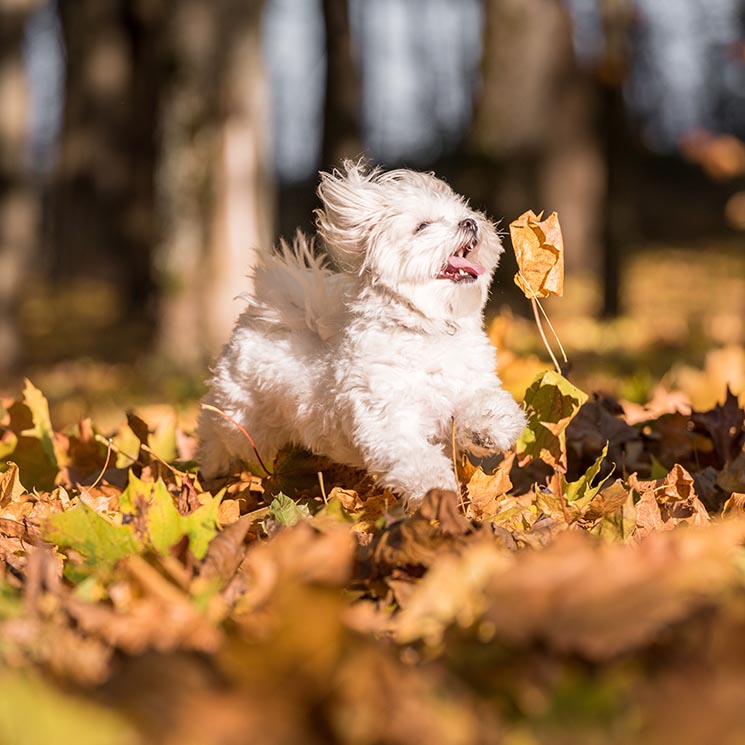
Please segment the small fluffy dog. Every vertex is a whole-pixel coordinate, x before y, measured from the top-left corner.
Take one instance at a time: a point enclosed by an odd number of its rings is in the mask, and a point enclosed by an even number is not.
[[[263,257],[255,271],[253,291],[215,367],[206,402],[224,411],[249,432],[263,461],[269,462],[283,445],[293,443],[338,462],[367,470],[384,485],[405,499],[409,508],[415,507],[430,489],[457,489],[450,452],[453,422],[457,447],[482,457],[511,447],[526,423],[523,413],[496,375],[496,353],[482,330],[482,312],[502,248],[495,226],[435,176],[408,170],[368,171],[362,164],[346,162],[341,171],[321,174],[319,193],[323,207],[316,212],[317,229],[334,267],[330,268],[301,233],[290,246],[282,241],[279,252]],[[204,410],[199,425],[201,468],[207,478],[227,474],[236,461],[257,462],[251,445],[235,425],[213,411]]]

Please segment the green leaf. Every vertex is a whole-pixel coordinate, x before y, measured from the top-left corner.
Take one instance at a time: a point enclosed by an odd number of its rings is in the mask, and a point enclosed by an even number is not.
[[[187,516],[181,518],[185,527],[185,532],[189,537],[191,551],[197,559],[202,559],[206,554],[210,543],[218,532],[218,510],[225,492],[224,488],[214,496],[206,494],[201,496],[209,498],[209,501]]]
[[[115,466],[118,468],[128,468],[135,463],[139,455],[140,447],[140,440],[128,424],[124,424],[112,439],[116,456]]]
[[[208,501],[193,512],[185,516],[179,513],[164,482],[160,478],[155,482],[143,482],[130,471],[128,486],[120,497],[120,509],[125,513],[133,514],[138,513],[145,515],[146,535],[142,537],[147,546],[162,555],[167,555],[172,547],[184,537],[188,535],[190,548],[195,557],[199,559],[203,558],[212,539],[217,535],[218,529],[217,517],[219,505],[224,494],[224,490],[214,497],[206,493],[201,496]]]
[[[651,471],[649,476],[650,480],[655,480],[661,479],[668,475],[670,469],[665,467],[652,453],[650,453]]]
[[[49,410],[48,402],[40,390],[33,385],[29,379],[25,379],[25,385],[23,393],[25,403],[31,413],[33,423],[33,427],[22,432],[22,436],[37,438],[40,442],[44,453],[49,461],[56,467],[58,463],[54,445],[54,435]]]
[[[3,459],[11,458],[18,465],[25,486],[29,489],[49,490],[53,487],[55,478],[59,470],[58,460],[47,402],[43,395],[30,381],[26,380],[23,400],[14,401],[5,413],[9,419],[8,429],[3,435],[0,447]]]
[[[171,547],[178,543],[186,533],[183,516],[180,515],[164,482],[159,479],[153,484],[145,484],[150,487],[149,504],[146,514],[146,523],[150,545],[161,555],[167,555]]]
[[[142,741],[134,727],[124,715],[97,703],[91,698],[65,693],[40,676],[21,671],[3,670],[0,674],[0,686],[4,694],[0,698],[0,742],[10,745],[21,743],[25,745],[47,745],[51,743],[74,743],[78,745],[131,745]]]
[[[307,505],[299,505],[283,493],[279,492],[272,501],[269,508],[269,517],[273,519],[280,524],[286,526],[291,526],[311,516]]]
[[[71,548],[79,552],[91,563],[110,565],[126,556],[140,552],[142,546],[131,525],[115,525],[99,514],[85,503],[80,502],[67,511],[50,516],[46,522],[43,539],[63,548]]]
[[[528,424],[516,445],[520,466],[532,460],[539,459],[564,471],[566,464],[566,429],[583,404],[587,401],[588,396],[555,371],[547,371],[540,374],[527,390],[524,399],[524,403],[528,418]]]
[[[603,462],[607,455],[608,449],[608,444],[607,442],[598,458],[582,477],[574,482],[567,482],[562,476],[562,485],[563,491],[568,502],[574,505],[581,510],[585,508],[605,484],[612,475],[613,471],[604,479],[596,485],[592,483],[600,471]]]
[[[149,438],[149,445],[152,451],[160,458],[169,464],[176,459],[177,452],[176,435],[176,420],[175,416],[169,416],[163,420]]]
[[[6,430],[0,438],[0,462],[5,461],[11,456],[17,447],[18,439],[17,435],[10,430]]]

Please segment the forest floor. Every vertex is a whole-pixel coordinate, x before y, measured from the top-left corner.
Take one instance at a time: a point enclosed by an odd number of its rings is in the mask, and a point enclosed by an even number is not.
[[[32,296],[24,313],[36,333],[29,383],[8,380],[0,407],[0,460],[9,462],[0,480],[0,743],[16,744],[135,745],[435,744],[740,743],[745,732],[745,476],[745,257],[734,246],[713,251],[664,248],[631,256],[624,282],[625,316],[609,323],[591,320],[597,293],[587,281],[567,281],[565,298],[546,305],[572,363],[565,378],[549,370],[532,321],[502,311],[489,322],[506,385],[526,406],[530,424],[514,451],[484,467],[457,456],[462,493],[432,493],[412,516],[368,477],[298,453],[285,453],[267,474],[236,473],[222,484],[201,484],[195,469],[193,429],[201,383],[159,374],[156,364],[80,360],[49,364],[64,328],[74,338],[105,331],[105,315],[73,295],[54,310]]]

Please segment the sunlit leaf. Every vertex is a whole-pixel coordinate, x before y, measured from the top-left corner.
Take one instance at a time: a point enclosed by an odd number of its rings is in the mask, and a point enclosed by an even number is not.
[[[310,516],[309,507],[297,503],[281,492],[275,496],[270,505],[269,512],[270,517],[280,524],[286,526],[291,526]]]
[[[587,395],[555,371],[546,371],[537,378],[526,391],[524,402],[528,417],[528,424],[517,443],[516,449],[521,466],[533,459],[543,460],[552,466],[565,466],[566,454],[566,429],[583,404],[587,401]]]
[[[50,516],[47,521],[44,532],[44,539],[62,548],[72,548],[81,554],[91,563],[110,565],[130,554],[140,551],[142,546],[135,533],[132,525],[115,525],[100,515],[82,501],[69,510]]]
[[[519,270],[514,279],[516,283],[528,298],[544,298],[551,295],[558,296],[563,295],[564,252],[563,239],[557,213],[552,213],[546,220],[541,220],[542,214],[537,215],[531,209],[510,224],[511,238]]]
[[[31,412],[33,427],[22,432],[23,436],[37,438],[40,442],[44,453],[49,461],[56,466],[58,461],[54,445],[54,434],[51,422],[48,403],[41,391],[32,384],[30,380],[26,379],[23,393],[24,402]]]
[[[598,483],[593,485],[594,480],[598,474],[607,455],[608,449],[608,444],[606,443],[605,447],[595,462],[579,480],[572,482],[567,482],[562,476],[562,484],[564,493],[568,502],[581,510],[585,508],[600,491],[612,475],[612,472]]]

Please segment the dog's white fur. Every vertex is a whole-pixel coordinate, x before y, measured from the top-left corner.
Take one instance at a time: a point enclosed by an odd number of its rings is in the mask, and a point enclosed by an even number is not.
[[[293,443],[344,464],[366,469],[414,507],[431,488],[457,489],[450,453],[453,418],[457,447],[481,457],[511,447],[526,423],[521,409],[502,387],[496,373],[496,353],[482,329],[482,313],[493,273],[503,250],[495,226],[433,175],[404,170],[382,172],[347,161],[341,171],[321,174],[319,193],[323,206],[316,214],[318,231],[336,268],[330,268],[300,232],[291,246],[282,241],[278,252],[263,257],[255,271],[253,293],[215,367],[206,401],[238,421],[252,436],[261,457],[268,464],[282,446]],[[236,426],[209,409],[201,415],[199,426],[201,468],[207,479],[228,473],[236,460],[256,462],[252,447]],[[486,270],[478,278],[463,282],[438,277],[449,258],[470,240],[473,249],[467,256]]]

